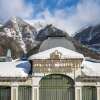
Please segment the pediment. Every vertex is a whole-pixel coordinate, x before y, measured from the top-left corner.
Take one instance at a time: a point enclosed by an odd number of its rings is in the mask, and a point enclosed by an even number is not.
[[[41,52],[40,52],[29,57],[29,60],[36,59],[64,59],[73,58],[71,59],[75,58],[78,58],[83,59],[84,58],[83,54],[81,54],[77,52],[71,50],[61,47],[57,47],[55,48],[49,49],[45,51]]]

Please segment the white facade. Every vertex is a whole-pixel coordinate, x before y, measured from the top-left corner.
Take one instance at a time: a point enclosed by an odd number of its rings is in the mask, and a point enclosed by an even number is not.
[[[83,88],[86,87],[93,87],[93,89],[96,89],[97,100],[100,100],[100,67],[100,63],[98,62],[85,61],[85,59],[83,55],[79,53],[72,51],[61,47],[57,47],[39,53],[31,56],[29,59],[31,61],[32,67],[32,74],[29,74],[31,68],[29,62],[21,62],[17,61],[11,62],[0,62],[0,86],[10,86],[11,88],[11,100],[20,100],[19,97],[19,91],[18,91],[20,86],[30,86],[32,90],[31,94],[32,92],[31,98],[27,99],[30,100],[42,100],[44,99],[40,99],[40,90],[41,86],[40,83],[43,79],[44,78],[51,75],[57,75],[62,77],[63,79],[63,76],[67,78],[69,78],[69,80],[73,80],[74,86],[73,84],[73,88],[75,91],[75,98],[73,99],[67,99],[70,100],[91,100],[88,98],[89,99],[84,99],[83,94]],[[60,97],[57,99],[57,96],[56,99],[50,99],[51,100],[59,100]],[[51,94],[48,96],[48,100],[49,100],[49,98]],[[2,79],[3,76],[6,79]],[[47,84],[51,86],[49,83]],[[52,63],[50,62],[51,60],[52,62]],[[57,85],[59,85],[58,82]],[[47,92],[50,93],[52,93],[51,92]],[[45,96],[42,97],[45,98]],[[56,81],[56,76],[55,79]],[[61,99],[64,100],[66,99]],[[49,91],[49,89],[47,90]],[[60,93],[62,93],[61,91]],[[51,66],[52,65],[54,66]],[[85,96],[85,93],[84,94]],[[63,94],[62,95],[63,97]]]

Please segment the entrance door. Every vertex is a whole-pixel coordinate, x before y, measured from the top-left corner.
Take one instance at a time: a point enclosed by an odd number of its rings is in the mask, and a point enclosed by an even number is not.
[[[39,95],[39,100],[75,100],[75,96],[74,85],[74,81],[70,78],[64,75],[56,74],[53,74],[46,76],[43,78],[42,79],[40,82]]]

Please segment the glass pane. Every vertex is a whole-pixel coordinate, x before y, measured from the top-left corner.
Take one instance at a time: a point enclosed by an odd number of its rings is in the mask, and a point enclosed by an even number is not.
[[[90,86],[86,86],[82,88],[82,100],[97,100],[97,98],[96,87]]]
[[[30,86],[19,86],[18,91],[18,100],[32,100],[32,87]]]
[[[0,85],[0,100],[11,100],[11,88],[9,87],[3,87],[5,86],[1,87]]]
[[[49,75],[43,78],[40,82],[40,87],[39,89],[40,93],[39,91],[40,98],[39,96],[40,100],[75,100],[75,96],[74,85],[74,81],[70,78],[64,75],[56,74],[51,74],[53,75]]]

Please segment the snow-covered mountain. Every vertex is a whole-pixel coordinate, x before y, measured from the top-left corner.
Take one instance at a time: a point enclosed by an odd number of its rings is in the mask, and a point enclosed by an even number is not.
[[[38,30],[36,31],[39,31],[44,28],[49,24],[42,20],[25,20],[26,22],[33,26]]]
[[[25,53],[30,49],[33,47],[33,43],[35,39],[35,37],[37,33],[36,29],[32,26],[20,18],[18,17],[13,17],[9,20],[0,28],[0,33],[1,31],[0,35],[5,35],[12,38],[19,43],[19,44]]]
[[[84,45],[91,49],[92,50],[96,52],[99,52],[100,54],[100,23],[99,25],[91,26],[87,28],[83,29],[79,32],[77,32],[74,38]]]
[[[58,37],[58,35],[61,36],[62,36],[62,34],[66,36],[67,37],[69,37],[67,33],[60,29],[56,28],[56,26],[54,26],[51,24],[49,25],[48,25],[39,31],[37,36],[36,39],[36,40],[41,41],[42,41],[48,38],[48,36],[52,36],[52,37],[57,35]]]
[[[37,52],[39,47],[42,43],[45,40],[50,36],[55,37],[59,35],[60,36],[62,36],[62,34],[70,41],[72,41],[77,50],[77,52],[83,53],[86,57],[87,56],[95,58],[100,59],[99,55],[91,50],[87,48],[92,45],[93,46],[99,47],[98,51],[100,48],[100,39],[99,27],[94,28],[96,29],[91,29],[91,27],[86,29],[81,32],[77,33],[75,37],[73,38],[68,35],[67,32],[64,31],[51,24],[52,25],[49,25],[43,22],[40,22],[30,23],[30,20],[29,22],[21,19],[22,18],[17,17],[13,17],[5,23],[0,27],[0,56],[6,54],[7,49],[9,49],[10,48],[13,53],[13,58],[17,58],[21,56],[24,53],[22,52],[30,54],[34,52],[35,53]],[[89,46],[84,48],[82,44],[78,41],[80,41],[84,44]],[[75,38],[76,40],[73,39]]]

